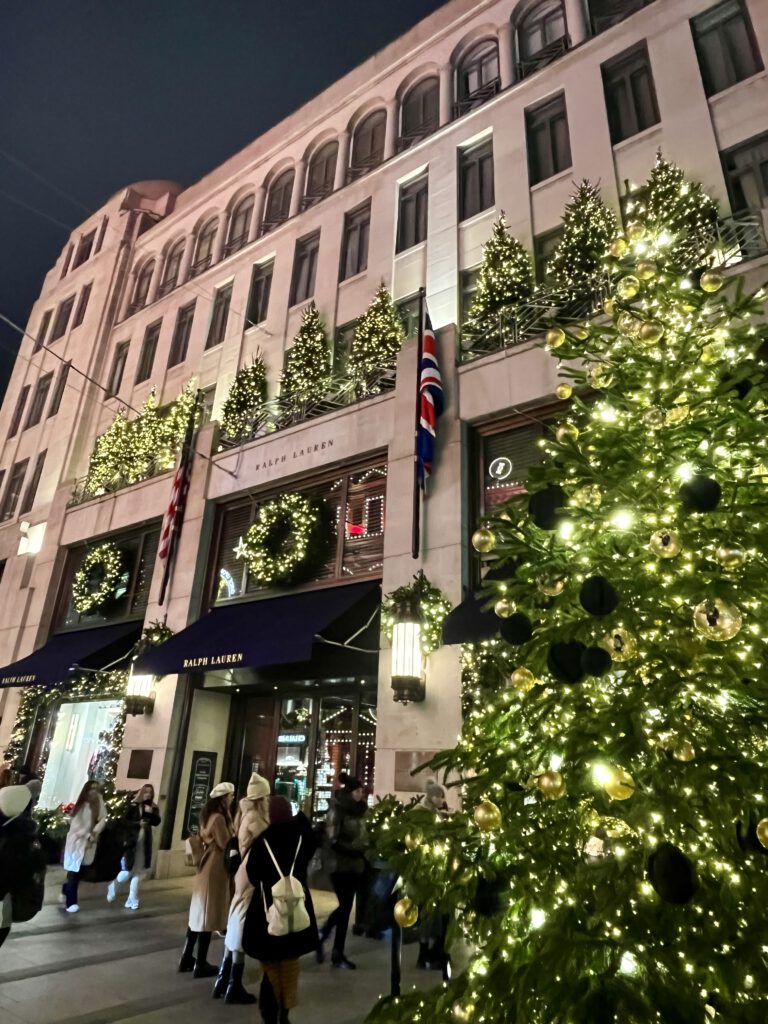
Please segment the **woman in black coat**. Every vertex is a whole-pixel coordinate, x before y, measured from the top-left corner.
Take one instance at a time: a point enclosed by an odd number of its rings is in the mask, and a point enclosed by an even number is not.
[[[142,879],[151,867],[153,850],[152,829],[160,824],[161,819],[155,799],[154,786],[147,784],[136,793],[134,798],[124,810],[122,821],[124,836],[124,846],[120,872],[107,888],[107,899],[111,904],[117,898],[119,885],[130,880],[129,895],[124,908],[131,910],[139,910],[139,887]]]
[[[246,917],[243,938],[243,948],[248,955],[261,961],[265,974],[261,989],[260,1008],[265,1024],[288,1024],[288,1011],[298,1003],[299,957],[316,951],[318,943],[317,925],[310,893],[307,884],[307,868],[317,845],[309,820],[301,813],[292,817],[290,802],[283,797],[271,796],[269,804],[270,825],[251,846],[247,867],[248,877],[255,890]],[[285,877],[289,874],[295,857],[293,875],[304,887],[306,908],[309,918],[309,927],[283,936],[269,935],[264,903],[268,909],[272,902],[271,888],[281,879],[267,848],[268,844]]]

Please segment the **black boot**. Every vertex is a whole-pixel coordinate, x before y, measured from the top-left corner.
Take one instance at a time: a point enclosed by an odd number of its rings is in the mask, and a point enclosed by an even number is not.
[[[193,975],[194,978],[207,978],[217,976],[218,972],[215,966],[207,962],[207,956],[211,939],[211,932],[200,932],[198,940],[198,954],[195,960]]]
[[[259,1001],[259,1008],[262,1018],[263,1024],[278,1024],[280,1010],[269,980],[265,973],[262,978]]]
[[[195,943],[198,937],[198,933],[188,928],[186,938],[185,944],[181,958],[179,962],[178,971],[184,973],[193,971],[195,966],[194,951]]]
[[[213,987],[213,998],[218,999],[224,995],[228,985],[232,968],[232,953],[226,949],[220,966],[218,975]]]
[[[350,970],[356,970],[356,964],[346,958],[343,952],[333,949],[332,954],[331,962],[333,968],[340,968]]]
[[[225,1003],[230,1004],[234,1004],[251,1005],[257,1002],[257,998],[245,989],[242,982],[244,970],[244,962],[232,963],[231,976],[226,992]]]

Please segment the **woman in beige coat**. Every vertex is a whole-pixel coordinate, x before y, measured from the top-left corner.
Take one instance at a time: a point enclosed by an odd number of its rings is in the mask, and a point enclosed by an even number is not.
[[[216,976],[217,968],[207,962],[207,955],[213,931],[223,931],[226,927],[231,894],[229,877],[224,864],[225,848],[235,833],[230,810],[235,787],[227,781],[219,784],[211,791],[209,799],[201,811],[199,822],[199,835],[205,850],[199,865],[192,896],[186,942],[179,965],[179,972],[192,972],[195,978]],[[197,943],[197,957],[193,953]]]
[[[246,913],[254,891],[247,874],[247,862],[250,849],[254,841],[269,826],[269,782],[254,772],[249,781],[245,798],[240,800],[235,824],[240,859],[240,865],[235,875],[235,890],[229,912],[225,942],[225,952],[213,990],[214,999],[225,995],[225,1002],[232,1004],[254,1004],[257,998],[246,991],[242,982],[245,956],[242,945],[242,939]]]

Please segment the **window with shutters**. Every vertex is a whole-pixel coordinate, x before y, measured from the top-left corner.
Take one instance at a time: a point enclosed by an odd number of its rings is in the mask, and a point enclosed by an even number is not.
[[[29,512],[33,507],[42,473],[47,452],[45,450],[37,455],[32,475],[25,490],[23,500],[19,509],[19,514],[23,515]]]
[[[48,418],[54,416],[58,413],[67,383],[68,376],[71,365],[70,361],[61,365],[58,372],[48,413]]]
[[[25,429],[32,427],[38,424],[42,418],[43,413],[53,378],[53,373],[51,372],[40,377],[36,385],[33,395],[25,425]]]
[[[725,0],[692,19],[691,24],[702,78],[707,95],[712,96],[756,74],[763,69],[763,63],[746,6],[743,0]]]
[[[529,171],[529,184],[532,186],[565,170],[571,166],[570,142],[565,99],[565,95],[561,94],[556,98],[525,112]]]
[[[359,207],[345,215],[340,272],[340,282],[365,271],[367,267],[369,234],[370,234],[371,204],[370,200]]]
[[[426,173],[417,179],[401,186],[399,197],[397,238],[396,252],[401,252],[426,240],[427,236],[428,184],[428,177]]]
[[[162,321],[157,321],[147,327],[143,338],[135,380],[136,385],[149,379],[152,373],[161,327]]]
[[[274,262],[268,263],[255,265],[253,269],[247,311],[247,327],[254,326],[267,320]]]
[[[659,117],[653,78],[646,45],[643,43],[601,65],[611,140],[616,144],[658,123]]]

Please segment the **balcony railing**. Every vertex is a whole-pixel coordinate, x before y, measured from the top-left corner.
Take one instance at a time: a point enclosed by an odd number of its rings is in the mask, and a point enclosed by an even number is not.
[[[190,278],[194,278],[204,272],[212,263],[212,254],[209,253],[192,264],[190,268]]]
[[[500,79],[496,78],[475,90],[471,93],[457,100],[454,106],[454,116],[458,118],[472,110],[482,105],[494,97],[500,91],[501,85]]]
[[[173,464],[161,463],[154,460],[139,477],[134,474],[117,476],[107,485],[97,487],[89,486],[87,477],[80,478],[76,481],[70,498],[67,504],[69,508],[99,497],[116,493],[126,488],[169,472],[173,469]]]
[[[374,369],[363,383],[352,382],[347,377],[339,375],[333,378],[324,397],[304,396],[299,392],[276,398],[264,403],[254,411],[253,419],[244,432],[236,437],[222,436],[219,448],[224,450],[353,405],[393,390],[396,383],[395,366],[391,365]]]
[[[363,159],[358,159],[352,162],[347,170],[346,179],[348,184],[354,181],[368,173],[383,162],[383,151],[372,154],[369,158]]]
[[[438,130],[438,124],[437,120],[431,120],[407,131],[403,131],[397,140],[397,151],[402,152],[408,149],[433,133]]]
[[[558,59],[570,49],[570,41],[568,36],[564,35],[541,49],[536,53],[518,61],[517,68],[518,79],[524,79],[542,68]]]
[[[301,200],[301,210],[305,211],[320,202],[333,192],[333,184],[330,183],[306,192]]]
[[[224,248],[224,255],[227,256],[237,252],[245,246],[247,242],[247,232],[246,231],[234,238],[228,240]]]
[[[649,5],[654,0],[591,0],[589,5],[591,26],[593,35],[598,35]]]
[[[260,232],[260,236],[264,236],[276,228],[288,219],[288,213],[281,213],[270,218],[264,217],[261,224]]]

